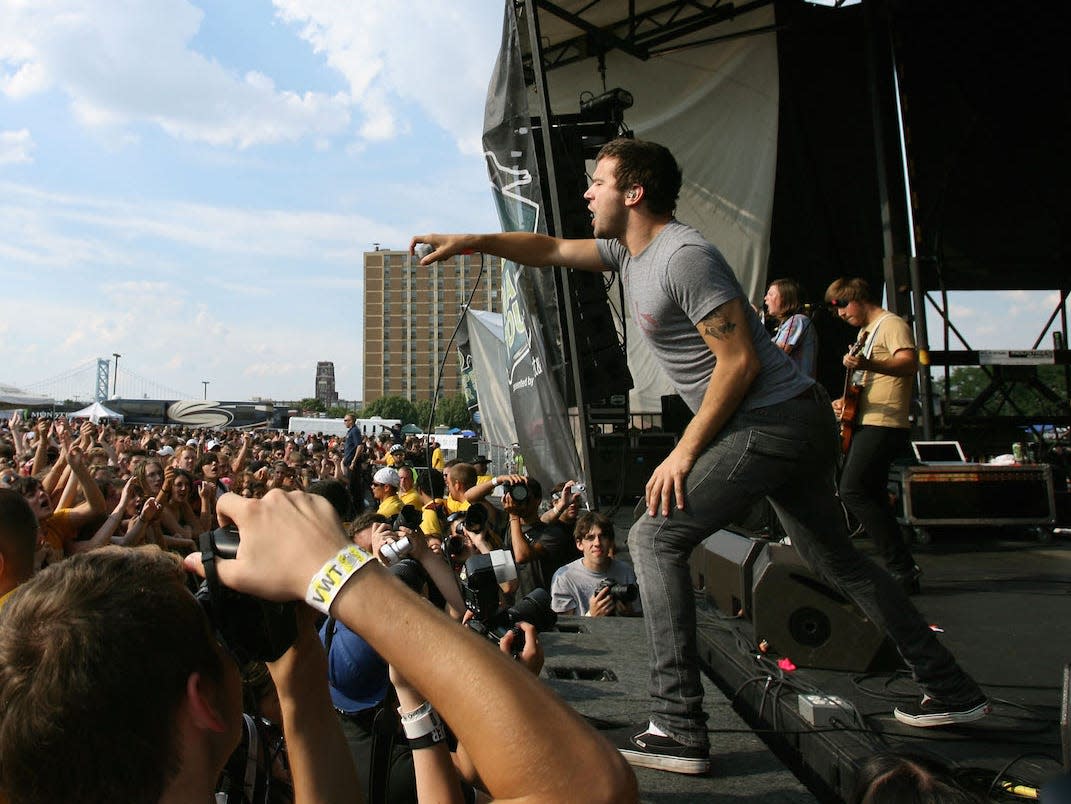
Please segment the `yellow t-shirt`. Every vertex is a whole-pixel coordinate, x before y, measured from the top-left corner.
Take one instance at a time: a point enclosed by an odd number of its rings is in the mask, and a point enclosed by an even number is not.
[[[910,427],[909,413],[914,376],[899,377],[871,372],[863,372],[863,388],[860,400],[860,423],[865,426],[877,426],[906,429]],[[898,350],[916,348],[911,329],[905,320],[895,315],[887,315],[878,327],[869,357],[878,361],[890,359]]]
[[[0,611],[2,611],[4,606],[15,590],[16,589],[12,589],[0,597]]]
[[[478,475],[476,480],[476,484],[478,485],[485,482],[489,482],[493,479],[493,475]]]
[[[443,523],[435,507],[436,503],[434,502],[422,509],[422,514],[421,531],[426,535],[430,535],[441,536],[443,532]]]
[[[440,447],[436,447],[432,452],[431,463],[432,468],[441,471],[445,468],[445,461]]]
[[[403,505],[412,505],[419,509],[421,506],[421,500],[420,495],[414,488],[407,492],[399,492],[399,496],[402,501]]]
[[[400,513],[403,503],[396,493],[382,501],[377,509],[377,513],[392,520]]]
[[[444,501],[449,514],[467,510],[470,506],[469,501],[457,501],[450,497],[446,497]]]

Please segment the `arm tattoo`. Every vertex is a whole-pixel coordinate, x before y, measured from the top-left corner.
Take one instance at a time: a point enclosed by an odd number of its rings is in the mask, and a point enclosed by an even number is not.
[[[707,335],[717,340],[722,340],[730,334],[736,329],[736,324],[728,319],[723,311],[728,303],[720,306],[713,311],[705,318],[701,320],[700,325],[705,335]]]

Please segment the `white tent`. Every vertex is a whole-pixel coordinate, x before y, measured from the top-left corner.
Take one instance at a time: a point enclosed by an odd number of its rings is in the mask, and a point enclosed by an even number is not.
[[[88,418],[92,423],[97,423],[102,419],[108,419],[121,421],[124,419],[123,415],[109,409],[99,402],[93,402],[92,404],[80,410],[70,414],[70,418]]]

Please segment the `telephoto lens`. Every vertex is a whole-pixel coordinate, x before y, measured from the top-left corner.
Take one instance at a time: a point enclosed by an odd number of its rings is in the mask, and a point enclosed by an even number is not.
[[[512,483],[508,482],[502,484],[503,494],[511,496],[515,503],[525,502],[529,497],[529,491],[526,484],[522,483]]]

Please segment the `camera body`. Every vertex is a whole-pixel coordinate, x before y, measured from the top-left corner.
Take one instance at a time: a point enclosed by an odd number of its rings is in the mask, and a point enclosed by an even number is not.
[[[545,589],[535,589],[512,607],[500,606],[499,584],[517,577],[512,554],[505,550],[494,550],[489,553],[476,556],[466,561],[462,580],[462,589],[466,607],[473,615],[466,625],[496,644],[511,630],[518,634],[511,649],[515,656],[524,649],[524,632],[515,626],[520,622],[529,622],[539,631],[544,631],[554,626],[558,615],[551,609],[551,597]]]
[[[294,602],[280,603],[263,600],[231,590],[220,582],[215,563],[219,559],[235,558],[240,540],[237,528],[232,525],[203,533],[198,538],[206,575],[195,595],[224,643],[240,662],[276,660],[291,647],[297,635],[296,608]]]
[[[465,545],[464,522],[465,512],[456,512],[447,517],[447,527],[443,534],[442,543],[442,552],[449,560],[454,561],[459,557],[464,550]]]
[[[622,584],[611,578],[604,578],[596,588],[595,594],[597,595],[604,589],[609,589],[609,595],[614,601],[624,603],[632,603],[639,597],[639,589],[637,584]]]
[[[481,533],[488,523],[489,517],[487,510],[482,503],[473,503],[464,512],[463,525],[465,529],[473,533]]]
[[[406,504],[402,508],[392,524],[392,530],[397,531],[404,527],[405,528],[415,531],[420,529],[422,520],[420,511],[414,506],[410,504]]]

